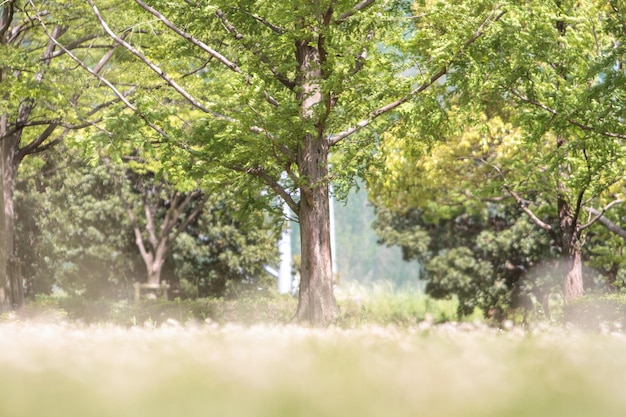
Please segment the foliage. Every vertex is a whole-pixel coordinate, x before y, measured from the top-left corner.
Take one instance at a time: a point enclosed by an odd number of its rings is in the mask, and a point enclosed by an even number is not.
[[[265,203],[273,203],[275,195],[281,196],[303,223],[313,223],[303,229],[300,319],[327,324],[337,314],[332,292],[327,204],[329,182],[334,181],[344,193],[373,157],[381,134],[393,127],[406,132],[424,115],[433,138],[444,115],[437,96],[447,88],[438,82],[453,62],[464,59],[464,53],[502,14],[498,0],[465,0],[459,5],[443,1],[431,3],[434,13],[422,13],[406,2],[338,1],[306,4],[280,3],[258,0],[236,3],[219,0],[207,6],[197,2],[169,1],[139,1],[125,6],[124,13],[88,1],[104,31],[123,51],[111,62],[110,86],[127,91],[132,100],[111,111],[98,126],[85,133],[85,137],[104,144],[113,141],[153,151],[172,181],[200,180],[205,191],[226,187],[266,192]],[[333,164],[329,172],[329,156],[332,148]],[[320,288],[309,289],[309,281]],[[320,240],[310,238],[319,233]]]
[[[275,287],[275,279],[265,272],[264,267],[276,263],[278,257],[276,245],[279,222],[271,224],[263,214],[248,207],[237,198],[233,192],[228,191],[210,197],[205,209],[196,224],[189,228],[177,241],[174,247],[173,263],[183,291],[183,296],[197,298],[212,296],[230,296],[244,291],[248,288],[253,291]]]
[[[49,318],[62,319],[88,324],[109,324],[127,327],[148,325],[158,326],[169,323],[177,323],[181,325],[186,323],[253,324],[263,323],[286,324],[293,318],[293,311],[296,300],[290,297],[280,296],[273,292],[240,293],[236,298],[227,299],[214,297],[210,298],[163,300],[149,300],[143,299],[138,301],[103,299],[90,300],[80,296],[37,296],[20,315],[25,318],[36,320]]]
[[[83,295],[88,299],[111,298],[131,298],[133,293],[132,282],[145,280],[145,268],[142,264],[126,212],[119,196],[119,185],[111,173],[111,167],[104,164],[88,165],[79,156],[65,148],[59,148],[59,153],[51,152],[42,157],[34,170],[42,169],[50,174],[45,177],[29,176],[26,169],[17,195],[19,228],[28,227],[32,233],[19,233],[18,245],[22,264],[22,273],[31,285],[31,295],[50,292],[53,286],[70,294]],[[183,235],[180,243],[175,246],[166,266],[166,278],[176,285],[178,281],[193,281],[195,291],[183,294],[188,297],[225,295],[227,288],[226,283],[231,282],[230,293],[243,291],[234,283],[244,281],[255,288],[272,286],[271,282],[263,281],[263,266],[276,258],[275,237],[272,227],[264,224],[264,217],[228,193],[216,194],[211,199],[198,222],[189,226]],[[130,202],[137,196],[128,191],[126,197]],[[146,187],[134,190],[148,192]],[[159,201],[164,206],[168,201]]]
[[[418,210],[396,213],[379,207],[375,228],[383,243],[402,247],[405,259],[418,259],[425,269],[422,278],[427,280],[426,293],[436,298],[445,299],[454,296],[458,298],[458,317],[474,313],[474,308],[479,308],[485,316],[500,320],[519,307],[527,313],[536,309],[544,309],[543,314],[548,315],[546,298],[555,284],[551,275],[534,275],[531,270],[554,259],[550,254],[550,243],[543,233],[513,206],[491,203],[482,212],[474,213],[460,212],[449,220],[442,220],[432,223]]]
[[[624,93],[622,81],[623,33],[616,30],[614,19],[621,15],[615,3],[566,1],[526,4],[511,2],[496,26],[468,50],[468,58],[449,71],[448,90],[440,96],[447,116],[439,140],[429,143],[419,140],[431,134],[427,126],[418,125],[410,135],[392,131],[384,136],[378,156],[379,162],[368,176],[373,198],[377,205],[396,212],[399,219],[390,222],[383,219],[385,239],[392,244],[399,244],[427,259],[445,255],[438,264],[430,264],[430,272],[449,279],[431,284],[430,289],[442,295],[456,291],[465,299],[472,299],[468,311],[475,305],[503,309],[514,304],[514,286],[538,297],[535,283],[526,289],[509,276],[518,268],[526,269],[539,261],[562,257],[571,266],[560,273],[564,276],[579,276],[573,258],[594,256],[594,262],[615,275],[623,260],[606,256],[624,241],[605,246],[611,239],[597,229],[595,213],[622,202],[624,157],[626,149],[623,145],[623,107],[616,104]],[[460,230],[449,229],[441,234],[429,233],[429,228],[394,236],[394,230],[403,230],[402,220],[405,213],[417,213],[419,226],[464,223],[463,218],[498,218],[484,213],[494,209],[510,212],[503,218],[506,227],[484,220],[473,223],[485,234],[475,242],[450,242],[446,237]],[[452,244],[432,251],[428,239],[442,240]],[[524,229],[534,237],[524,243]],[[520,215],[526,216],[524,227],[517,221]],[[586,284],[592,283],[595,277],[585,277]],[[551,288],[550,282],[540,293]]]
[[[386,287],[379,282],[372,289],[359,285],[351,284],[347,290],[347,294],[340,297],[338,301],[341,313],[337,322],[338,327],[351,328],[369,325],[411,327],[423,322],[434,324],[453,321],[456,316],[457,299],[443,300],[436,300],[420,291],[415,289],[392,290],[393,284]]]
[[[614,293],[612,294],[589,294],[573,303],[564,307],[564,321],[585,329],[597,330],[602,328],[602,326],[620,329],[626,324],[626,295],[622,293]]]
[[[48,173],[45,177],[29,175],[29,164],[22,174],[24,179],[18,183],[17,203],[18,231],[27,226],[37,232],[34,236],[29,233],[19,233],[17,237],[17,249],[22,265],[22,272],[31,289],[31,296],[37,293],[49,293],[54,287],[72,294],[82,294],[89,298],[127,296],[132,294],[132,285],[140,271],[132,234],[123,209],[116,195],[116,186],[104,165],[96,166],[85,165],[78,156],[63,148],[58,148],[59,152],[51,151],[38,160],[27,161],[32,164],[38,162],[33,171],[41,170]]]

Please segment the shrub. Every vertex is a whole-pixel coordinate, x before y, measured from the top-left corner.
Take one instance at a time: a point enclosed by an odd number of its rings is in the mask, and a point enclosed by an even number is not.
[[[86,323],[110,323],[125,326],[141,325],[146,322],[159,325],[171,319],[181,323],[192,321],[202,322],[208,319],[220,323],[230,323],[251,324],[259,322],[274,323],[286,323],[291,320],[296,308],[296,300],[289,296],[281,296],[271,293],[249,294],[236,299],[208,298],[192,300],[149,300],[143,299],[137,302],[126,300],[112,300],[106,299],[90,300],[80,296],[52,297],[43,297],[28,305],[29,316],[36,316],[38,312],[56,310],[60,316]]]
[[[602,323],[618,323],[622,325],[626,323],[626,294],[591,294],[580,298],[568,305],[564,305],[564,321],[571,323],[579,327],[589,329],[597,329]]]

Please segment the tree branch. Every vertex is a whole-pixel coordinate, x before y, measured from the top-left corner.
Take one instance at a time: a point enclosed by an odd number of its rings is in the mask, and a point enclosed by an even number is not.
[[[268,66],[270,71],[278,81],[290,90],[295,89],[295,82],[279,72],[266,56],[254,45],[247,42],[242,43],[249,51],[253,53],[259,58],[261,62]],[[221,10],[217,10],[215,14],[222,22],[226,30],[230,33],[238,40],[245,40],[243,35],[232,25]]]
[[[6,32],[10,27],[13,19],[14,9],[14,4],[15,0],[8,0],[2,3],[3,8],[2,13],[0,17],[0,38],[3,38]]]
[[[599,131],[595,128],[593,126],[587,125],[572,118],[568,117],[564,117],[564,120],[573,125],[585,131],[590,131],[597,134],[608,137],[622,139],[626,139],[626,134],[622,134],[606,131]],[[559,112],[537,101],[524,96],[520,93],[513,89],[508,90],[519,99],[524,102],[532,105],[548,112],[555,116],[560,116]]]
[[[456,59],[460,53],[482,36],[487,25],[497,22],[507,11],[503,11],[493,10],[482,22],[475,32],[450,59],[447,64],[425,82],[417,87],[401,98],[375,110],[366,118],[356,124],[356,125],[345,130],[328,138],[329,144],[331,146],[335,145],[340,141],[366,127],[374,120],[382,115],[387,113],[397,108],[407,102],[418,94],[425,90],[446,74],[448,68]],[[367,2],[367,0],[361,3]]]
[[[243,11],[243,12],[270,29],[277,34],[280,35],[284,34],[286,31],[283,29],[258,16],[247,11]]]
[[[345,22],[349,18],[359,12],[367,8],[373,4],[377,0],[363,0],[356,4],[352,9],[341,14],[335,22],[338,24]]]
[[[120,45],[137,57],[154,72],[181,95],[193,106],[206,113],[211,113],[211,111],[192,96],[183,88],[171,78],[159,67],[153,63],[143,54],[112,31],[101,15],[99,10],[92,0],[86,0],[94,12],[100,24],[107,34],[112,38]]]
[[[155,229],[154,217],[149,202],[144,201],[144,211],[146,218],[146,230],[148,234],[149,241],[154,251],[156,251],[159,243],[159,239],[157,237]]]
[[[197,205],[191,213],[185,217],[185,219],[181,222],[180,222],[178,227],[175,231],[171,238],[171,241],[175,241],[177,238],[186,228],[192,221],[200,215],[208,198],[207,196],[202,196],[200,191],[198,190],[191,193],[193,198],[200,197],[200,200]],[[186,202],[182,208],[187,205]]]
[[[31,5],[35,10],[36,18],[39,22],[47,36],[61,49],[65,51],[66,54],[80,66],[102,82],[113,91],[116,96],[130,109],[136,113],[146,124],[165,138],[168,138],[167,133],[149,121],[147,117],[132,104],[130,103],[122,93],[106,79],[90,68],[70,51],[65,48],[62,44],[52,37],[32,0],[28,0]]]
[[[153,261],[153,256],[147,251],[136,216],[134,214],[130,205],[124,195],[121,181],[118,175],[114,174],[112,167],[108,158],[103,158],[102,160],[106,166],[109,173],[117,185],[117,193],[131,223],[135,237],[135,242],[146,265],[148,265]]]
[[[245,172],[252,175],[256,176],[260,178],[273,190],[282,198],[296,215],[300,214],[299,213],[299,204],[295,202],[289,193],[273,178],[265,171],[263,167],[251,168],[245,169],[237,167],[232,167],[230,168],[241,172]]]
[[[504,183],[502,187],[506,190],[509,195],[514,199],[520,209],[538,226],[544,230],[551,232],[552,230],[552,226],[544,222],[536,216],[534,212],[528,208],[529,201],[524,199],[511,188],[506,182],[506,178],[504,174],[500,168],[492,164],[481,158],[477,157],[472,157],[474,160],[482,163],[494,169],[497,173],[502,179]]]
[[[175,25],[162,14],[150,6],[146,4],[141,0],[135,0],[141,7],[156,17],[169,28],[180,36],[197,46],[229,68],[236,73],[242,73],[241,69],[233,62],[229,60],[218,52],[208,46],[188,33],[182,30]],[[90,0],[87,1],[91,4]]]
[[[613,233],[614,233],[623,238],[626,239],[626,230],[617,225],[604,216],[603,216],[601,212],[595,209],[591,208],[585,209],[592,215],[596,216],[601,215],[597,218],[597,222],[603,225],[608,230]]]
[[[167,240],[172,229],[176,224],[181,211],[183,211],[186,206],[191,200],[193,196],[193,193],[182,194],[182,193],[175,191],[173,196],[170,196],[170,205],[162,222],[159,234],[161,240],[165,239]]]
[[[78,39],[71,42],[66,45],[65,46],[66,49],[71,50],[75,49],[82,45],[84,43],[91,40],[96,39],[97,39],[98,36],[94,34],[90,34]],[[48,57],[51,58],[55,58],[64,54],[66,52],[62,50],[58,50],[53,53]]]
[[[502,186],[514,199],[522,211],[527,214],[532,221],[538,226],[544,230],[548,231],[552,231],[552,226],[544,222],[535,215],[528,207],[525,200],[524,200],[515,192],[507,185]]]
[[[580,231],[588,228],[596,222],[598,221],[608,227],[605,222],[611,222],[604,217],[605,213],[611,208],[616,205],[623,203],[626,200],[618,199],[611,202],[604,207],[600,210],[592,208],[585,208],[589,213],[594,216],[594,217],[589,220],[585,225],[580,226]],[[605,219],[604,221],[601,219]]]

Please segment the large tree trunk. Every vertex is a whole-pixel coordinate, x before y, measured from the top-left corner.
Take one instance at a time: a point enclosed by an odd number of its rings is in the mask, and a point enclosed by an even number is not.
[[[320,89],[321,71],[320,50],[314,47],[307,41],[302,41],[297,44],[296,55],[299,67],[298,84],[300,88],[298,92],[303,120],[310,122],[317,128],[317,132],[306,132],[298,149],[297,162],[301,183],[300,190],[301,194],[299,214],[301,245],[301,275],[298,306],[296,320],[320,326],[326,325],[334,321],[338,313],[333,291],[332,261],[330,237],[330,225],[328,171],[329,142],[324,133],[323,122],[317,119],[316,111],[323,100]]]
[[[316,325],[326,325],[332,322],[336,318],[338,311],[333,292],[333,284],[330,233],[330,220],[328,187],[326,176],[328,150],[321,141],[311,138],[307,139],[300,156],[301,161],[299,165],[302,174],[312,179],[317,179],[317,183],[313,182],[305,189],[301,190],[302,195],[299,214],[301,245],[301,276],[297,314],[297,319],[302,322],[306,322]]]

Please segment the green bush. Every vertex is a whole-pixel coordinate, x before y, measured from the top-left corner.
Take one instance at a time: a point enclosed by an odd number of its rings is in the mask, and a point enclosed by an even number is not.
[[[571,323],[579,327],[589,329],[596,329],[603,323],[616,323],[623,326],[626,322],[626,294],[591,294],[580,298],[568,305],[564,305],[564,321]]]
[[[66,317],[71,320],[81,321],[88,324],[95,323],[108,323],[125,326],[141,325],[147,322],[155,325],[159,325],[171,319],[175,320],[181,324],[192,321],[201,322],[208,320],[220,323],[228,323],[251,324],[259,322],[274,323],[288,323],[292,318],[296,308],[296,300],[289,296],[281,296],[270,293],[258,294],[260,295],[248,294],[236,299],[209,298],[192,300],[151,300],[143,299],[137,302],[126,300],[111,300],[107,299],[89,300],[83,297],[76,296],[54,297],[39,297],[28,305],[26,310],[28,317],[32,318],[46,312],[57,311],[57,317]]]

